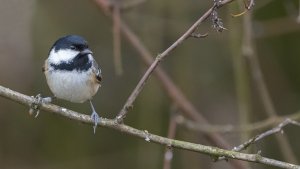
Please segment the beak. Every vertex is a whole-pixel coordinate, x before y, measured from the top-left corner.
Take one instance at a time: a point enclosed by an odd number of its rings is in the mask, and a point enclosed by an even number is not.
[[[89,54],[93,54],[93,52],[89,49],[85,49],[79,53],[83,55]]]

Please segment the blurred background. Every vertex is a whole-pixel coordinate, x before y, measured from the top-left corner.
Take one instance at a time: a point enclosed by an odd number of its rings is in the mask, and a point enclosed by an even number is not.
[[[274,0],[263,0],[257,1],[252,11],[238,17],[231,17],[244,11],[242,0],[236,1],[218,10],[218,14],[227,30],[219,32],[212,28],[211,18],[197,28],[197,33],[208,34],[206,38],[190,38],[173,51],[160,65],[185,96],[212,125],[221,125],[221,130],[203,131],[192,129],[184,124],[178,124],[175,138],[201,144],[218,146],[204,137],[205,133],[218,133],[231,147],[238,145],[252,136],[272,127],[272,125],[250,129],[244,129],[264,120],[297,113],[300,108],[300,29],[299,2],[295,0],[278,1]],[[41,68],[54,41],[60,37],[69,34],[79,34],[87,39],[96,59],[103,71],[103,84],[94,100],[95,108],[102,117],[109,118],[115,117],[147,68],[136,49],[122,35],[121,40],[121,48],[123,75],[117,75],[113,57],[113,23],[110,17],[106,17],[94,1],[72,0],[38,0],[0,0],[0,85],[28,95],[36,95],[40,93],[45,96],[51,95]],[[94,136],[92,127],[42,111],[37,119],[29,115],[29,108],[0,97],[0,169],[21,168],[59,169],[68,168],[78,169],[85,168],[121,168],[126,169],[141,168],[146,169],[163,168],[165,147],[138,139],[108,128],[98,128]],[[142,44],[149,50],[154,57],[166,49],[180,36],[208,9],[212,6],[213,1],[146,0],[109,1],[121,4],[120,17],[140,39]],[[163,136],[167,136],[171,113],[174,114],[174,101],[164,89],[162,83],[153,74],[125,120],[127,125]],[[300,129],[293,126],[285,127],[285,133],[271,136],[251,146],[248,152],[255,153],[261,150],[263,156],[299,164],[300,158]],[[184,168],[195,169],[204,168],[236,168],[226,161],[214,163],[209,156],[175,149],[170,167],[175,169]],[[75,104],[56,99],[55,104],[86,114],[91,112],[89,104]],[[259,164],[242,163],[249,168],[269,168]],[[236,126],[231,130],[222,131],[222,125]],[[193,121],[181,111],[176,113],[182,114],[185,119]],[[128,4],[136,4],[123,9]]]

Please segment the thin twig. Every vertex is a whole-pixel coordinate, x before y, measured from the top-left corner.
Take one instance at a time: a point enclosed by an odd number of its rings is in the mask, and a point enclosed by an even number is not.
[[[203,34],[197,33],[192,33],[190,36],[194,38],[203,38],[208,36],[208,33]]]
[[[176,120],[178,124],[183,126],[191,130],[204,133],[223,133],[244,132],[251,132],[261,130],[263,130],[269,127],[278,125],[280,123],[286,119],[299,120],[300,120],[300,111],[299,111],[289,115],[285,116],[281,116],[271,117],[267,119],[257,122],[252,123],[245,125],[241,125],[237,126],[229,124],[220,125],[212,124],[200,124],[193,121],[187,119],[183,116],[181,115],[177,115]]]
[[[265,131],[265,132],[255,136],[244,143],[238,146],[233,148],[232,150],[235,151],[241,151],[246,149],[249,145],[253,144],[266,137],[277,133],[282,131],[285,126],[289,124],[291,124],[295,125],[300,126],[299,124],[300,123],[290,119],[286,119],[286,120],[279,124],[275,127],[269,130]]]
[[[237,23],[237,21],[232,19],[231,19],[229,24],[230,28],[230,42],[232,57],[232,61],[233,65],[236,95],[238,112],[238,123],[241,125],[246,125],[250,123],[250,117],[252,113],[252,107],[251,94],[250,77],[248,72],[246,60],[241,53],[241,49],[242,45],[241,43],[242,37],[240,33],[239,33],[242,28],[243,28],[242,23]],[[246,132],[241,132],[240,135],[240,140],[245,140],[249,138],[250,138],[250,133]],[[234,7],[239,9],[243,7],[243,1],[238,1],[235,5]]]
[[[253,36],[254,38],[252,27],[253,27],[252,22],[252,11],[249,11],[248,13],[244,15],[243,22],[243,27],[244,31],[243,36],[243,43],[242,54],[248,59],[249,63],[250,72],[257,87],[258,91],[258,93],[263,104],[265,111],[270,118],[275,117],[276,117],[278,113],[276,111],[271,97],[266,85],[262,71],[259,64],[259,61],[255,45],[253,41]],[[280,149],[284,156],[287,161],[294,163],[298,163],[294,153],[287,137],[286,136],[276,135],[276,139],[278,143]]]
[[[254,4],[254,0],[248,0],[249,4],[247,4],[244,0],[244,4],[245,8],[244,11],[241,12],[237,14],[231,14],[232,17],[237,17],[241,16],[245,14],[250,10],[252,9],[255,3]]]
[[[160,136],[152,134],[145,130],[139,130],[124,124],[120,124],[115,122],[115,120],[106,119],[101,119],[97,126],[100,126],[114,129],[120,132],[140,138],[146,140],[148,142],[152,142],[163,145],[176,148],[181,149],[192,151],[217,157],[223,156],[227,158],[252,162],[283,168],[294,169],[300,169],[300,166],[276,160],[264,157],[258,154],[251,154],[241,153],[237,152],[204,145],[187,142],[178,140],[170,139]],[[39,109],[55,114],[62,116],[69,119],[91,125],[94,125],[94,122],[89,115],[82,114],[53,104],[42,104]],[[30,107],[30,105],[36,102],[35,98],[17,92],[4,87],[0,85],[0,95],[3,97],[8,99]]]
[[[263,139],[264,138],[277,133],[283,131],[283,127],[284,127],[289,124],[292,124],[300,127],[300,123],[296,121],[289,119],[285,119],[284,121],[279,124],[275,127],[260,134],[259,134],[245,142],[240,145],[233,148],[232,151],[240,152],[241,151],[247,149],[250,145],[255,143]],[[215,161],[227,159],[224,157],[220,157]]]
[[[167,138],[174,139],[176,134],[177,125],[176,118],[175,119],[177,110],[178,112],[177,108],[178,109],[176,105],[175,105],[171,107],[171,110],[169,124]],[[172,148],[167,146],[165,149],[164,158],[163,169],[171,169],[171,164],[173,157],[173,150]]]
[[[154,72],[157,77],[170,98],[171,99],[175,102],[180,110],[188,117],[201,124],[205,124],[209,125],[208,121],[202,116],[201,112],[198,111],[186,97],[182,92],[174,83],[162,68],[158,67],[157,67]],[[128,27],[124,22],[121,27],[121,29],[125,36],[132,44],[139,53],[143,60],[147,65],[151,65],[151,64],[153,60],[152,56],[148,50],[143,46],[141,41],[138,38]],[[216,133],[204,133],[207,139],[211,141],[213,144],[217,146],[225,149],[229,149],[231,147],[227,141],[220,135]],[[238,168],[239,169],[245,169],[244,165],[238,161],[230,161],[234,167]]]
[[[121,110],[116,118],[118,122],[122,122],[129,110],[133,105],[134,102],[139,94],[143,88],[146,82],[152,73],[154,69],[158,66],[159,62],[163,59],[172,51],[186,39],[191,35],[194,31],[204,20],[210,16],[213,11],[215,11],[216,6],[214,3],[213,7],[212,7],[199,18],[187,31],[170,46],[165,51],[158,55],[152,64],[148,69],[139,82],[129,97]],[[219,7],[232,1],[233,0],[225,0],[220,2],[217,7]]]
[[[207,120],[202,116],[201,112],[198,111],[186,97],[183,93],[175,84],[163,69],[158,67],[153,71],[157,77],[170,98],[177,104],[179,109],[188,117],[199,123],[204,124],[209,124]],[[152,55],[149,51],[143,44],[136,34],[129,28],[126,23],[122,22],[121,21],[120,26],[121,30],[127,40],[131,43],[134,48],[140,55],[145,64],[149,66],[153,63],[154,60]],[[215,133],[204,133],[207,139],[217,146],[225,149],[229,149],[231,147],[229,143],[219,134]],[[111,17],[111,13],[109,3],[107,3],[107,0],[94,0],[98,6],[106,16]],[[239,169],[245,169],[245,166],[239,161],[234,160],[229,162],[236,168]],[[227,0],[226,3],[230,3]]]
[[[112,17],[113,19],[113,44],[114,62],[115,70],[117,75],[121,75],[123,72],[122,64],[121,49],[121,41],[120,26],[120,22],[121,20],[119,3],[121,2],[117,1],[116,1],[114,6],[113,7]]]
[[[252,9],[255,4],[254,0],[247,0],[250,2],[248,3],[250,4],[246,5],[246,9],[248,10]]]
[[[100,6],[101,6],[101,5],[100,4]],[[125,32],[126,32],[126,31],[125,30]],[[127,32],[128,34],[128,31]],[[143,52],[142,51],[142,53],[143,53]],[[145,52],[144,51],[144,53],[145,53]],[[146,51],[146,53],[147,53],[147,52]]]

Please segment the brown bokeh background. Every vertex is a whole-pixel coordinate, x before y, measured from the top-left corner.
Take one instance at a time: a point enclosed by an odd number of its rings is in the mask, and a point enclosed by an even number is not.
[[[93,100],[98,113],[105,118],[114,118],[147,68],[143,63],[134,48],[123,37],[121,45],[124,73],[120,76],[116,75],[113,62],[112,22],[101,11],[93,1],[43,0],[0,0],[0,85],[4,86],[28,95],[34,95],[41,93],[46,96],[51,95],[42,72],[41,67],[48,54],[49,48],[58,37],[68,34],[76,34],[84,36],[88,41],[103,72],[104,80],[100,90]],[[42,169],[85,168],[120,168],[127,169],[138,168],[149,169],[162,167],[164,152],[164,146],[154,144],[105,128],[98,128],[95,136],[92,131],[92,127],[42,111],[37,119],[27,113],[29,108],[0,97],[0,168],[38,168]],[[218,10],[219,14],[228,30],[219,33],[212,29],[211,21],[207,20],[198,30],[201,34],[208,32],[208,37],[201,39],[188,39],[163,60],[161,65],[186,96],[212,124],[240,124],[239,97],[236,78],[235,60],[241,47],[242,25],[243,16],[232,18],[230,14],[242,12],[237,7],[238,3],[234,2]],[[254,42],[267,87],[278,115],[286,115],[296,113],[300,108],[300,26],[297,20],[299,9],[297,0],[278,1],[265,0],[256,2],[253,12],[252,25]],[[212,5],[212,1],[195,1],[147,0],[142,3],[121,13],[122,19],[128,24],[154,56],[167,48]],[[160,82],[152,75],[124,122],[128,125],[163,136],[167,135],[170,112],[173,103],[161,86]],[[226,161],[215,163],[208,156],[181,150],[175,150],[171,168],[233,168]],[[249,74],[248,88],[250,110],[249,122],[256,122],[267,118],[254,81]],[[286,161],[278,148],[278,143],[273,135],[256,144],[248,151],[255,153],[262,149],[262,155]],[[207,145],[213,145],[203,137],[201,132],[194,131],[179,125],[175,138]],[[284,134],[288,139],[296,159],[300,162],[299,127],[287,127]],[[54,103],[82,113],[90,114],[89,104],[75,104],[60,100]],[[233,146],[243,142],[243,132],[229,132],[221,135]],[[266,168],[266,166],[251,164],[251,168]],[[247,134],[251,136],[264,130],[256,130]],[[127,0],[121,3],[128,3],[132,0]]]

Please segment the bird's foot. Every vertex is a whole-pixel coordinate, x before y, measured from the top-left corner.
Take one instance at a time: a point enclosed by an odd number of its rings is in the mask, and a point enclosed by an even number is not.
[[[29,114],[31,115],[35,113],[35,118],[37,118],[39,114],[40,110],[40,106],[43,104],[47,104],[52,102],[52,97],[44,97],[46,98],[41,97],[41,94],[36,95],[35,97],[33,96],[31,96],[35,98],[34,102],[30,105],[30,107]]]
[[[94,128],[94,134],[95,134],[97,126],[100,121],[100,116],[96,113],[98,112],[93,111],[91,115],[91,118],[94,123],[93,130]]]

